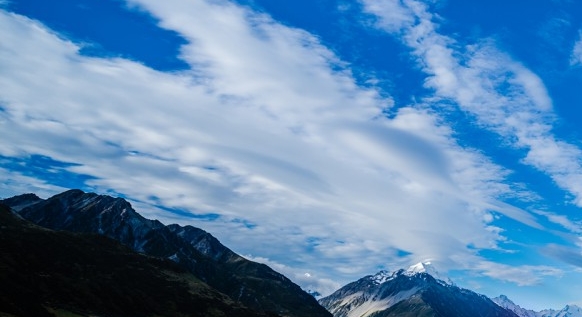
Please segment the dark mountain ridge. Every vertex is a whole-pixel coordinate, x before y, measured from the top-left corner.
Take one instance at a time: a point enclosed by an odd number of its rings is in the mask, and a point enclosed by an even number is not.
[[[116,241],[102,235],[56,231],[33,225],[12,212],[8,206],[0,204],[0,316],[46,317],[53,316],[166,316],[170,317],[191,316],[235,316],[258,317],[276,316],[248,309],[194,277],[191,273],[172,261],[139,254]]]
[[[190,226],[164,225],[159,221],[146,219],[137,213],[126,200],[77,190],[69,190],[45,200],[31,194],[17,196],[0,201],[12,208],[22,217],[40,226],[55,230],[64,230],[72,232],[100,234],[118,241],[135,251],[151,256],[172,260],[215,289],[227,295],[233,300],[258,311],[271,312],[284,316],[332,316],[315,299],[287,278],[264,265],[245,259],[223,245],[213,236],[201,229]]]

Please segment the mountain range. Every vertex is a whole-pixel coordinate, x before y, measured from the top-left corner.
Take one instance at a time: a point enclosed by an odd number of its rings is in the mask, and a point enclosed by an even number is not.
[[[520,317],[582,317],[582,308],[575,305],[567,305],[561,310],[548,309],[540,311],[536,311],[525,309],[514,303],[505,295],[502,295],[492,299],[495,303],[502,307],[512,311],[516,313]]]
[[[473,317],[477,316],[488,317],[518,317],[515,313],[499,306],[485,296],[456,286],[449,282],[433,277],[438,275],[430,263],[420,263],[407,269],[401,269],[395,272],[381,271],[377,274],[364,277],[341,288],[329,296],[318,301],[336,317],[405,317],[409,316],[424,317]]]
[[[400,269],[392,272],[381,271],[376,274],[367,276],[346,285],[327,297],[320,299],[319,302],[337,317],[429,317],[469,317],[474,316],[495,317],[582,317],[582,309],[575,305],[568,305],[561,310],[546,309],[538,312],[525,309],[514,303],[506,296],[502,295],[492,299],[469,290],[458,287],[448,278],[442,276],[429,261],[412,265],[407,269]]]
[[[44,200],[33,194],[26,194],[0,200],[0,311],[0,317],[31,316],[214,316],[365,317],[582,317],[582,309],[572,304],[560,310],[535,311],[522,308],[503,295],[492,299],[455,285],[451,280],[440,275],[429,261],[391,272],[381,271],[348,284],[319,301],[284,276],[264,265],[243,258],[222,244],[208,232],[191,226],[165,225],[156,220],[149,220],[138,214],[127,200],[76,190],[70,190]]]
[[[25,194],[0,201],[9,207],[21,217],[37,225],[53,230],[81,233],[97,234],[115,240],[134,251],[151,257],[170,260],[216,291],[221,293],[234,302],[259,312],[298,317],[309,316],[320,317],[328,317],[332,315],[317,303],[316,299],[284,276],[271,269],[266,265],[250,261],[238,255],[223,245],[212,235],[201,229],[190,226],[171,225],[167,226],[156,220],[149,220],[138,214],[126,200],[77,190],[70,190],[44,200],[33,194]]]

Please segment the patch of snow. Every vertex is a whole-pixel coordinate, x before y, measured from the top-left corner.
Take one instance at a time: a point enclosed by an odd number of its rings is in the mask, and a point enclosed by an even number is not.
[[[354,308],[348,313],[347,317],[366,317],[371,315],[374,313],[385,310],[398,303],[401,301],[409,298],[418,292],[419,288],[413,288],[408,290],[400,292],[394,295],[381,300],[375,300],[375,298],[371,298]],[[343,300],[342,304],[350,302]]]
[[[406,275],[411,276],[409,275],[414,275],[418,273],[427,273],[427,266],[428,268],[431,264],[431,262],[422,262],[418,263],[409,267],[404,273]]]
[[[426,273],[430,275],[443,285],[455,285],[450,278],[441,275],[432,264],[429,260],[425,262],[421,262],[411,266],[402,273],[407,276],[413,276],[422,273]]]
[[[534,312],[535,311],[525,309],[517,305],[504,295],[500,296],[492,299],[492,301],[501,307],[511,311],[521,317],[539,317],[538,313]]]
[[[343,306],[348,305],[356,299],[362,296],[363,294],[363,292],[359,292],[352,294],[343,298],[338,306]]]
[[[174,262],[178,262],[179,259],[176,252],[175,254],[172,254],[174,255],[168,257],[168,259]]]
[[[575,305],[566,305],[562,310],[558,311],[552,310],[541,311],[539,317],[582,317],[582,309],[579,307]],[[547,312],[551,312],[555,314],[552,315],[548,314],[544,315],[542,314]]]
[[[242,298],[244,290],[245,290],[245,286],[243,285],[239,291],[238,299],[236,300],[240,301],[241,297]]]
[[[381,271],[371,277],[372,282],[376,284],[377,285],[379,285],[386,282],[391,280],[395,278],[396,275],[395,272],[389,272],[384,270],[382,271]]]

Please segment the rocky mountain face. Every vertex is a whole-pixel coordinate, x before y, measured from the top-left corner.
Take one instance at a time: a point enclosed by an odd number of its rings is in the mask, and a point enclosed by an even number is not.
[[[405,270],[403,269],[393,272],[382,271],[374,275],[367,276],[357,281],[350,283],[327,297],[320,299],[320,304],[325,307],[336,317],[404,317],[408,316],[425,317],[473,317],[477,316],[488,317],[518,317],[515,313],[499,306],[485,296],[458,287],[449,282],[433,277],[438,274],[429,263],[420,263]]]
[[[44,200],[32,194],[20,195],[0,201],[9,206],[22,217],[38,225],[54,230],[65,230],[70,232],[99,234],[118,241],[133,250],[147,255],[171,260],[183,267],[213,288],[229,296],[232,300],[252,309],[264,312],[271,312],[284,316],[331,316],[314,298],[284,276],[272,270],[268,266],[247,260],[233,252],[204,230],[190,226],[164,225],[158,221],[146,219],[137,213],[126,200],[75,190],[70,190]]]
[[[172,261],[139,254],[116,241],[100,235],[51,230],[34,225],[12,212],[8,206],[0,204],[0,316],[44,317],[55,316],[165,316],[169,317],[192,316],[208,317],[217,316],[273,317],[277,315],[250,310],[212,288]]]
[[[561,310],[548,309],[540,311],[535,311],[526,309],[521,307],[510,300],[507,296],[502,295],[492,299],[495,303],[504,308],[512,311],[520,317],[582,317],[582,308],[575,305],[567,305]]]

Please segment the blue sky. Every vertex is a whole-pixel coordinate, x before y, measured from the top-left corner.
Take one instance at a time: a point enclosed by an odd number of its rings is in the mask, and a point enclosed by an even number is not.
[[[272,266],[305,288],[328,294],[343,284],[382,269],[394,270],[428,259],[460,285],[490,296],[505,294],[524,307],[540,309],[582,302],[582,109],[582,4],[576,1],[530,1],[332,0],[309,1],[223,0],[70,0],[64,1],[12,0],[0,1],[0,197],[34,191],[44,198],[71,187],[125,197],[144,215],[168,223],[190,224],[206,229],[238,253]]]

